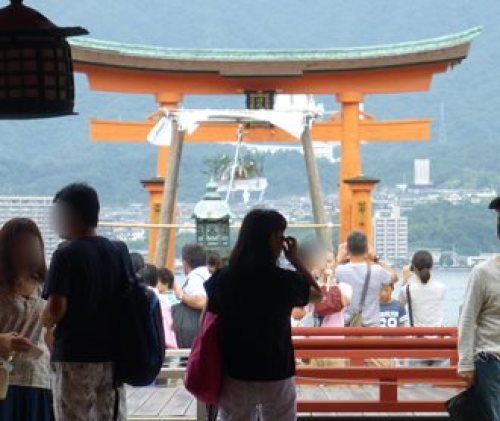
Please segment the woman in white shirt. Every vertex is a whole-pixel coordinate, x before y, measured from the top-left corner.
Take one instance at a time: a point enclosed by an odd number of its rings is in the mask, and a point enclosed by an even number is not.
[[[412,264],[403,268],[403,285],[400,291],[399,299],[402,305],[408,305],[408,312],[411,326],[420,327],[440,327],[444,325],[444,304],[446,292],[446,288],[444,284],[432,278],[433,258],[429,251],[422,250],[416,252],[412,259]],[[427,366],[444,364],[444,360],[423,360],[422,362],[418,361],[418,365],[422,364]],[[411,276],[415,274],[415,280],[410,283]]]
[[[440,327],[444,325],[444,305],[446,289],[444,284],[432,278],[433,258],[429,251],[422,250],[416,252],[413,257],[411,266],[406,266],[403,270],[403,285],[400,292],[400,302],[404,305],[410,307],[408,298],[410,299],[412,312],[413,326],[420,327]],[[411,276],[415,274],[415,281],[410,283]]]

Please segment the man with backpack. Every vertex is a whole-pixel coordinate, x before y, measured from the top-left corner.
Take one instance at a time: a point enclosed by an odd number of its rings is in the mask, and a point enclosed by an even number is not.
[[[54,220],[58,234],[68,242],[55,252],[52,259],[44,293],[48,301],[43,317],[44,326],[49,330],[55,328],[52,358],[53,368],[53,387],[55,416],[57,421],[126,420],[126,405],[123,387],[116,388],[114,381],[115,336],[114,338],[117,301],[127,286],[123,270],[124,264],[132,266],[125,244],[123,253],[118,253],[116,244],[96,234],[100,207],[97,192],[87,184],[71,184],[59,191],[54,197]]]

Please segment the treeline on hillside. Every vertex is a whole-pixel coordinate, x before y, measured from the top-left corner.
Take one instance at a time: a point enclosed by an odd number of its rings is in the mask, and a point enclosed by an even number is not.
[[[499,248],[499,243],[496,237],[496,217],[492,211],[487,208],[487,203],[477,204],[460,204],[454,205],[447,202],[442,202],[430,205],[420,205],[415,207],[405,215],[409,217],[409,242],[411,248],[439,248],[443,250],[454,250],[461,255],[476,255],[482,252],[496,252]]]

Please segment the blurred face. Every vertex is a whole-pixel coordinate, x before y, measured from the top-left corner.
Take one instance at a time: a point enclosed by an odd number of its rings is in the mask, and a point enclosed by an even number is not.
[[[29,234],[22,234],[16,239],[12,252],[13,261],[17,272],[21,274],[32,274],[38,269],[43,262],[44,257],[42,245],[39,239],[35,235]]]
[[[323,272],[323,281],[326,283],[330,283],[332,280],[333,276],[333,272],[330,268],[326,268]]]
[[[162,283],[163,282],[158,281],[156,287],[159,293],[165,293],[168,289],[167,285]]]
[[[383,285],[380,291],[380,301],[386,303],[386,302],[390,302],[392,299],[392,291],[393,293],[392,287],[388,285]]]
[[[334,253],[330,252],[329,251],[326,255],[326,266],[330,268],[332,268],[335,264],[335,258]]]
[[[70,240],[74,237],[75,228],[78,226],[76,218],[74,214],[68,206],[63,203],[57,203],[53,204],[52,213],[52,222],[54,229],[62,239]]]
[[[272,234],[271,233],[270,242],[270,246],[274,256],[277,260],[279,258],[283,249],[283,245],[285,240],[283,231],[279,231]]]

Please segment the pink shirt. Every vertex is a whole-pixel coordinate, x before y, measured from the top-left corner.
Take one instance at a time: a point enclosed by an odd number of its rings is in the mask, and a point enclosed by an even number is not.
[[[173,327],[173,320],[171,311],[171,307],[170,303],[166,297],[160,296],[160,302],[162,311],[163,319],[163,323],[165,335],[165,344],[168,349],[178,349],[178,345],[176,340],[176,336]]]
[[[170,302],[167,297],[160,294],[156,288],[152,288],[155,292],[159,298],[163,319],[163,323],[165,338],[165,345],[167,349],[178,349],[175,332],[173,328],[173,321]]]

